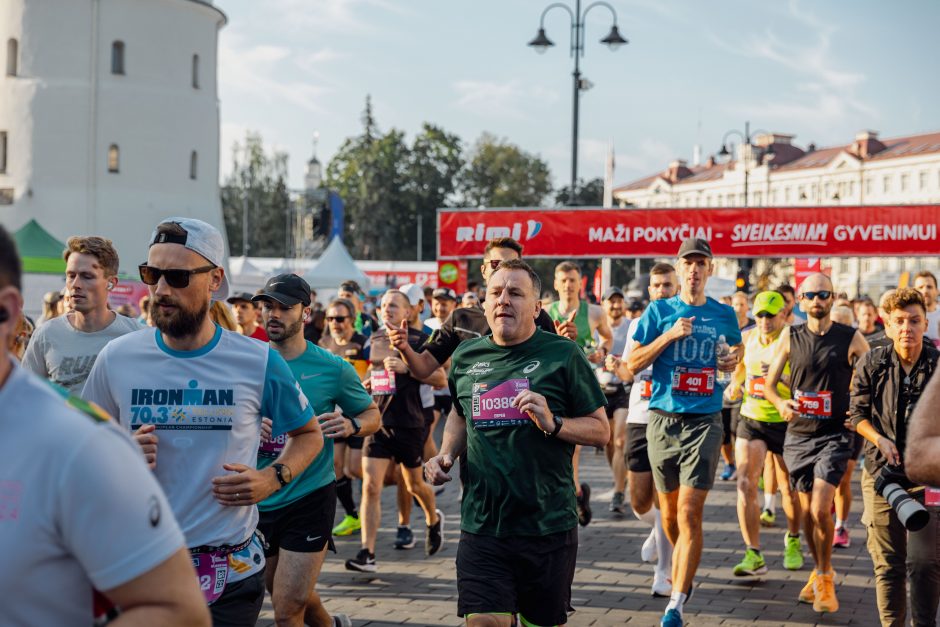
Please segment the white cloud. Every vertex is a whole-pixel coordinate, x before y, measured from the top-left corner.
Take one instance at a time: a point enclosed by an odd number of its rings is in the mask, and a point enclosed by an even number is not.
[[[465,112],[481,116],[520,119],[527,117],[530,108],[539,104],[551,104],[557,100],[558,94],[552,90],[537,86],[525,86],[517,80],[502,82],[465,79],[452,83],[456,96],[456,106]]]

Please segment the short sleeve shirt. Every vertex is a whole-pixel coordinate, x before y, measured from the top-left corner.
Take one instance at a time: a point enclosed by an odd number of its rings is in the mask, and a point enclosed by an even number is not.
[[[722,334],[730,346],[741,344],[741,334],[733,308],[707,297],[704,305],[693,307],[677,296],[652,302],[641,317],[633,336],[634,340],[645,346],[669,330],[679,318],[695,317],[692,334],[669,345],[653,363],[652,394],[649,407],[669,412],[707,414],[721,411],[723,387],[717,382],[716,346]],[[712,378],[709,392],[708,382],[709,370]],[[702,385],[693,383],[698,375]]]
[[[384,426],[404,428],[424,428],[425,423],[424,412],[424,402],[422,398],[421,383],[408,374],[390,373],[395,378],[395,392],[382,416],[382,422]],[[387,357],[401,355],[391,344],[384,327],[380,327],[371,337],[370,357],[372,370],[384,370],[383,360]],[[409,327],[408,334],[408,342],[413,349],[418,351],[428,338],[427,334]]]
[[[635,376],[630,390],[629,405],[629,412],[627,418],[627,424],[648,424],[649,420],[648,415],[652,381],[652,365]],[[626,361],[629,357],[633,346],[632,338],[639,324],[640,319],[636,318],[629,321],[628,338],[623,351],[622,360]]]
[[[503,426],[483,425],[480,409],[504,407],[516,394],[499,393],[497,388],[522,384],[545,397],[553,415],[569,418],[586,416],[605,405],[606,399],[582,350],[567,338],[537,330],[535,334],[523,343],[509,347],[498,346],[490,337],[464,342],[454,354],[449,382],[457,413],[467,422],[467,473],[464,479],[461,528],[468,533],[493,536],[540,536],[569,530],[577,526],[572,460],[574,445],[555,438],[548,438],[530,419],[524,418]]]

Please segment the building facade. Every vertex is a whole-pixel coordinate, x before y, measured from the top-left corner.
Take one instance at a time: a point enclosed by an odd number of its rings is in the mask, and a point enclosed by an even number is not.
[[[848,144],[818,149],[812,144],[803,149],[792,143],[794,135],[776,134],[757,135],[750,145],[737,146],[729,160],[720,163],[712,157],[703,164],[690,167],[683,161],[674,161],[663,171],[616,188],[613,195],[618,206],[642,208],[667,207],[711,208],[732,207],[917,204],[940,203],[940,132],[881,140],[876,131],[862,131]],[[885,257],[881,258],[826,258],[837,289],[851,294],[866,293],[876,298],[886,288],[895,286],[903,273],[926,269],[938,271],[940,258]],[[768,261],[754,263],[756,273],[773,271],[775,281],[791,280],[790,260],[781,260],[768,269]],[[721,263],[720,274],[733,277],[737,267],[734,262]]]
[[[136,273],[135,266],[146,258],[146,241],[154,225],[164,216],[183,215],[202,219],[224,231],[218,186],[219,150],[219,107],[217,91],[217,34],[227,17],[208,0],[0,0],[0,55],[4,55],[0,80],[0,222],[13,231],[32,218],[61,240],[76,234],[99,234],[113,239],[120,253],[122,271]]]

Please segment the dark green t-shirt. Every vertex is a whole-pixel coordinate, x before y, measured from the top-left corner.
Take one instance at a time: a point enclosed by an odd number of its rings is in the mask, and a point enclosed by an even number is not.
[[[570,530],[578,524],[572,469],[574,445],[544,435],[533,421],[512,416],[512,410],[505,407],[517,389],[526,387],[546,397],[549,407],[554,414],[567,418],[585,416],[605,405],[605,397],[584,354],[577,344],[566,338],[537,330],[533,336],[521,344],[500,348],[489,336],[463,342],[454,354],[449,382],[457,411],[467,422],[467,468],[462,505],[462,531],[491,536],[538,536]]]

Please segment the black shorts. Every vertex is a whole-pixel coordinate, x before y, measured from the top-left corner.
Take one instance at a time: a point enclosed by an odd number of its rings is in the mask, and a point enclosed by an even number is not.
[[[723,434],[722,445],[731,444],[732,440],[731,435],[737,433],[737,428],[740,418],[741,403],[738,402],[728,407],[723,407],[721,411],[722,415]]]
[[[765,442],[769,451],[775,454],[782,455],[784,448],[784,442],[787,430],[787,422],[778,422],[774,423],[756,420],[742,416],[737,424],[736,435],[737,437],[747,441],[758,440]]]
[[[265,595],[265,571],[261,571],[245,579],[233,583],[227,584],[223,593],[209,608],[213,627],[254,627],[260,615]]]
[[[858,461],[861,457],[864,446],[865,438],[856,432],[853,432],[854,439],[853,444],[853,448],[852,455],[850,459]]]
[[[424,440],[426,441],[430,433],[434,423],[434,406],[431,407],[423,408],[424,418]]]
[[[619,409],[629,409],[629,396],[626,392],[622,384],[618,384],[615,392],[609,394],[605,393],[606,403],[606,411],[608,420],[614,420],[614,412]]]
[[[258,530],[263,535],[266,542],[265,557],[276,556],[280,548],[301,553],[315,553],[328,546],[331,551],[336,552],[331,533],[334,522],[336,506],[336,495],[335,482],[332,482],[283,507],[259,512]]]
[[[341,443],[346,444],[349,448],[358,450],[363,448],[364,437],[359,436],[351,436],[343,438],[336,438],[333,443]]]
[[[380,430],[366,438],[364,449],[364,455],[371,458],[392,459],[408,468],[417,468],[422,467],[424,443],[426,439],[427,426],[412,428],[383,426]]]
[[[836,487],[840,484],[853,450],[853,443],[850,438],[856,434],[846,431],[829,435],[810,435],[798,434],[788,431],[785,438],[783,458],[788,470],[790,485],[793,490],[804,493],[811,492],[815,478],[819,478]]]
[[[444,418],[448,415],[453,405],[453,398],[449,395],[435,395],[435,402],[434,409],[438,411]]]
[[[458,615],[516,612],[527,621],[539,625],[557,625],[566,623],[577,557],[578,533],[575,529],[540,537],[493,537],[461,532],[456,559],[458,598]]]
[[[648,455],[647,434],[646,436],[647,425],[643,424],[627,423],[626,445],[624,455],[627,469],[632,472],[651,472],[652,470]]]

